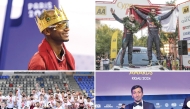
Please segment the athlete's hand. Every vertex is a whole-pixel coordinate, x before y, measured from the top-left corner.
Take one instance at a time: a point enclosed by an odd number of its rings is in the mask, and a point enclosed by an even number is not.
[[[131,5],[132,8],[135,9],[137,9],[133,6],[135,5]]]
[[[113,15],[115,12],[116,11],[111,8],[110,10]]]

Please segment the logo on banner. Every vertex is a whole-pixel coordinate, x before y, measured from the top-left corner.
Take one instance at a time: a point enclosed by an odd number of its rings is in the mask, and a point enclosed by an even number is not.
[[[97,107],[95,108],[101,108],[101,105],[99,104],[94,105]]]
[[[170,105],[167,103],[165,103],[165,107],[168,107]]]
[[[106,6],[96,6],[96,15],[106,15]]]
[[[181,20],[181,23],[185,23],[189,21],[190,21],[190,16],[186,16],[186,18],[185,16],[183,20]]]
[[[183,36],[188,35],[190,35],[190,31],[188,32],[183,32]]]
[[[151,80],[151,77],[132,77],[132,80]]]
[[[181,103],[178,105],[182,107],[183,105],[183,103]]]
[[[105,108],[112,108],[114,107],[110,104],[105,104],[107,105],[103,107]]]
[[[131,75],[153,75],[153,72],[149,71],[138,71],[140,72],[136,71],[132,71],[128,74]]]
[[[28,14],[29,18],[33,18],[37,16],[41,15],[41,14],[44,10],[48,10],[53,8],[52,2],[48,1],[50,2],[42,2],[28,3]]]
[[[172,107],[176,107],[178,105],[176,103],[172,103],[171,105]]]
[[[183,14],[189,13],[189,6],[186,6],[182,8]]]
[[[117,108],[121,108],[122,104],[123,103],[119,103],[117,107],[116,105]]]
[[[112,49],[112,52],[116,52],[117,50],[116,49]]]
[[[126,10],[128,7],[129,9],[132,4],[119,2],[118,1],[117,6],[119,9],[123,9]]]
[[[113,42],[116,42],[116,39],[113,39]]]
[[[161,107],[160,103],[156,103],[155,107],[157,108],[161,108]]]
[[[183,30],[188,29],[190,28],[190,24],[189,26],[185,26],[184,25]]]

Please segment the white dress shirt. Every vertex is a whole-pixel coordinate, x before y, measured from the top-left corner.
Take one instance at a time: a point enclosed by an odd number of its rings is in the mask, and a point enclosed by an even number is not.
[[[38,101],[36,100],[28,100],[27,103],[27,107],[29,107],[33,105],[34,106],[36,105],[34,104]]]
[[[14,104],[15,96],[12,95],[12,97],[8,96],[6,97],[7,101],[7,107],[9,108],[13,108]]]
[[[50,100],[46,102],[47,104],[46,105],[48,106],[55,107],[56,103],[56,101],[54,100]]]
[[[143,100],[142,102],[142,106],[138,105],[134,107],[133,105],[133,109],[143,109]]]
[[[93,104],[91,101],[89,102],[85,102],[85,105],[88,107],[86,108],[91,108]]]
[[[22,96],[20,92],[20,88],[18,88],[18,94],[19,95],[15,96],[15,101],[17,101],[17,105],[19,109],[20,108],[22,107],[21,101],[22,103]]]
[[[64,109],[61,105],[60,107],[56,107],[55,109]]]
[[[66,108],[70,105],[72,104],[70,102],[64,103],[63,101],[62,106],[64,108]]]
[[[39,103],[41,108],[44,106],[45,106],[46,101],[44,100],[38,100]]]
[[[0,102],[2,102],[5,98],[5,96],[0,96]]]

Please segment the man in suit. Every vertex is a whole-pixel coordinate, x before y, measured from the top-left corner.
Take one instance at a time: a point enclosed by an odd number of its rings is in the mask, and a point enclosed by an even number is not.
[[[190,97],[186,97],[188,98],[185,98],[182,109],[190,109]]]
[[[129,104],[124,108],[127,109],[155,109],[154,104],[152,103],[147,102],[143,101],[142,96],[143,98],[143,89],[140,85],[136,85],[132,87],[131,90],[132,98],[134,99],[134,103]]]

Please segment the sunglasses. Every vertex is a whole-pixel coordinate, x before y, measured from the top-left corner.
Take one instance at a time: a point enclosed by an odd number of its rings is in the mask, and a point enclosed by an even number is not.
[[[54,28],[54,30],[64,29],[69,28],[69,24],[68,21],[63,21],[61,22],[60,22],[56,24],[50,26],[47,28]]]

